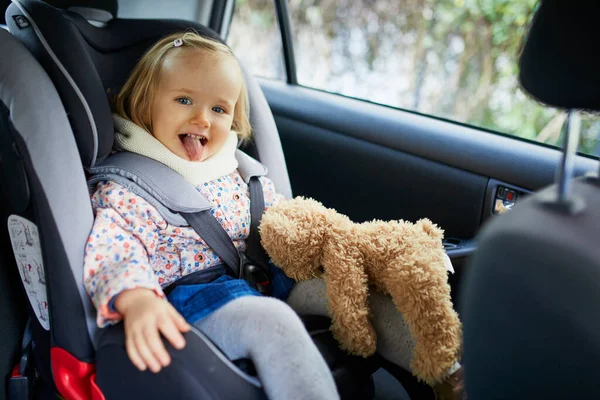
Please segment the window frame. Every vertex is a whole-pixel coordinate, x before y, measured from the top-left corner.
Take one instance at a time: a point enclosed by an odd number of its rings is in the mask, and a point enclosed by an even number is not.
[[[291,31],[291,22],[286,0],[274,0],[278,23],[281,35],[285,69],[286,71],[287,83],[293,85],[298,85],[297,75],[296,70],[295,55],[293,47],[293,41]]]

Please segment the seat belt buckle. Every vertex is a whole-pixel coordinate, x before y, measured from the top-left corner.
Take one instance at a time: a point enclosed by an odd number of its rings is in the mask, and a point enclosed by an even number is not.
[[[28,321],[25,330],[23,341],[23,348],[20,360],[14,367],[8,380],[7,397],[8,400],[29,400],[33,399],[34,388],[34,384],[36,376],[33,365],[30,362],[32,355],[33,347],[31,338],[30,321]]]
[[[266,296],[270,296],[272,293],[272,284],[270,279],[266,273],[259,267],[253,264],[246,264],[246,276],[247,276],[246,280],[249,281],[260,294]]]
[[[25,375],[21,375],[19,365],[18,363],[14,368],[8,380],[8,384],[7,397],[8,400],[30,400],[32,391],[31,386],[32,381],[29,377]]]
[[[269,275],[259,266],[254,263],[242,252],[240,252],[240,278],[245,280],[249,285],[257,290],[261,295],[268,296],[272,294],[272,284]]]
[[[273,292],[273,286],[269,277],[261,268],[253,264],[246,264],[247,266],[248,274],[252,280],[252,283],[254,283],[254,287],[258,292],[264,296],[270,296]]]

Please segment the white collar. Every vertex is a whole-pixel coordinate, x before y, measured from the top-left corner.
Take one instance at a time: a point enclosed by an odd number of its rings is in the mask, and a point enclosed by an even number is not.
[[[113,113],[115,131],[115,149],[119,151],[125,150],[151,158],[169,167],[178,173],[191,183],[197,185],[213,180],[231,173],[238,168],[238,162],[235,157],[238,141],[236,131],[231,131],[221,149],[216,153],[202,162],[194,162],[186,160],[174,154],[169,150],[158,140],[147,131],[131,121]]]

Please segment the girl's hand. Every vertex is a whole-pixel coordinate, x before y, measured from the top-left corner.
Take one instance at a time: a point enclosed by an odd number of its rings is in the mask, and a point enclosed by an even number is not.
[[[190,328],[185,320],[167,300],[158,297],[151,289],[138,288],[122,291],[115,300],[115,308],[123,315],[125,332],[127,353],[132,362],[139,370],[143,371],[147,368],[156,373],[170,364],[171,359],[161,339],[160,333],[177,349],[182,349],[185,345],[185,340],[181,332],[188,332]]]

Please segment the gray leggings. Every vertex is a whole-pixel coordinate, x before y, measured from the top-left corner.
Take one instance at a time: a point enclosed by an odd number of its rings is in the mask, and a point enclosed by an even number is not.
[[[277,299],[265,297],[245,296],[231,301],[194,325],[212,339],[230,359],[251,358],[267,395],[271,400],[286,399],[310,400],[325,399],[339,399],[334,380],[328,367],[296,313],[285,303]]]

